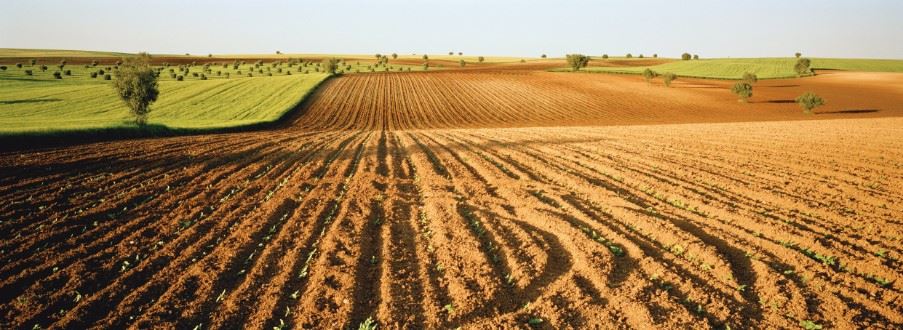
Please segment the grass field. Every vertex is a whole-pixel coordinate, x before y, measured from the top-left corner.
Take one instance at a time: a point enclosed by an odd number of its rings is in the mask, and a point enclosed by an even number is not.
[[[797,77],[793,68],[796,58],[725,58],[723,59],[708,59],[684,61],[677,61],[648,67],[659,73],[671,72],[680,76],[689,77],[725,79],[740,79],[745,72],[755,73],[760,79],[783,78]],[[831,59],[813,58],[812,63],[812,68],[818,70],[837,70],[879,72],[903,72],[903,60],[855,59]],[[637,66],[638,67],[590,67],[582,70],[589,72],[599,72],[641,74],[647,67]],[[554,71],[568,71],[569,69],[561,68]]]
[[[101,77],[91,78],[89,73],[105,68],[97,67],[71,66],[72,75],[57,79],[53,78],[52,72],[59,68],[50,68],[45,72],[41,72],[38,64],[34,69],[27,65],[20,69],[13,67],[0,72],[0,134],[43,133],[134,127],[128,109],[116,96],[110,82]],[[218,129],[274,121],[302,100],[304,96],[328,76],[324,73],[317,73],[250,77],[233,74],[230,78],[214,73],[206,80],[187,74],[186,81],[176,81],[164,70],[160,80],[160,98],[152,107],[149,124],[160,125],[175,129]],[[247,65],[234,71],[249,71],[251,66]],[[33,76],[24,75],[24,70],[33,70]],[[191,67],[194,73],[201,71],[201,67]]]

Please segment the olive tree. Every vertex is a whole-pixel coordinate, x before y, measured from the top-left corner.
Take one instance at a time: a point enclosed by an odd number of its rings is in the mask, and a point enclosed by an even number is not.
[[[607,54],[603,54],[602,57],[604,59],[608,59],[609,57],[609,55]]]
[[[739,97],[739,102],[747,102],[750,97],[752,96],[752,92],[753,88],[751,84],[745,81],[741,81],[734,84],[731,89],[731,92],[735,94]]]
[[[542,54],[541,57],[542,58],[544,59],[548,57],[547,56],[546,54]]]
[[[647,83],[651,83],[651,80],[655,78],[658,74],[654,71],[648,68],[646,68],[643,72],[643,76]]]
[[[459,59],[459,64],[462,68],[463,67],[466,65],[466,61],[462,59],[460,61]]]
[[[796,58],[799,58],[803,55],[799,52],[796,52],[795,55]]]
[[[135,121],[138,126],[145,126],[150,109],[150,104],[157,100],[159,92],[156,73],[150,64],[150,55],[141,52],[138,56],[125,58],[122,65],[116,72],[116,80],[112,83],[119,96],[126,104],[135,117]]]
[[[809,74],[811,72],[810,69],[811,61],[807,58],[799,58],[794,66],[794,69],[798,76],[801,76],[805,74]]]
[[[398,56],[397,53],[392,53],[391,55],[392,59],[397,59]]]
[[[483,61],[484,63],[485,59],[483,56],[479,56],[478,58],[478,62],[482,63]]]
[[[681,59],[687,61],[685,60],[690,60],[692,57],[692,55],[688,53],[684,53],[681,55]]]
[[[339,59],[335,58],[327,58],[322,61],[322,64],[324,68],[324,71],[331,74],[335,74],[338,68],[339,63]]]
[[[589,61],[589,57],[582,54],[566,54],[566,60],[568,64],[572,69],[573,71],[577,71],[581,68],[586,67]]]
[[[804,109],[804,113],[811,114],[813,109],[814,109],[825,104],[825,100],[819,96],[812,92],[806,92],[794,100]]]
[[[747,83],[751,85],[757,83],[758,80],[756,75],[752,73],[747,72],[745,73],[744,73],[741,79],[741,82],[743,82]]]
[[[661,76],[663,77],[663,81],[666,87],[670,87],[671,83],[678,78],[677,77],[674,73],[667,72],[669,73],[665,73]]]

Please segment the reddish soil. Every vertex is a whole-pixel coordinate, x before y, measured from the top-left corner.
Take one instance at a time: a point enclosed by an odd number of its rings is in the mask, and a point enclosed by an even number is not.
[[[810,78],[759,82],[751,104],[739,104],[722,81],[678,80],[672,88],[648,85],[636,76],[534,72],[507,68],[453,72],[348,75],[329,81],[285,127],[269,131],[110,142],[0,154],[0,298],[0,328],[274,328],[354,328],[370,317],[382,328],[530,328],[574,328],[797,328],[807,320],[832,329],[903,327],[903,266],[903,101],[899,74],[830,73]],[[815,115],[805,115],[787,99],[812,89],[830,102]]]

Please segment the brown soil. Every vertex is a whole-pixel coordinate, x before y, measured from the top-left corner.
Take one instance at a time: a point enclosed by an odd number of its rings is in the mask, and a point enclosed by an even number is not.
[[[796,328],[808,320],[832,329],[903,327],[903,266],[903,119],[901,74],[830,73],[810,78],[759,82],[752,104],[738,104],[723,81],[679,79],[672,88],[649,86],[636,76],[534,72],[507,68],[453,72],[351,75],[331,80],[286,127],[269,131],[110,142],[0,154],[0,307],[0,328],[241,328],[354,328],[370,317],[382,328],[528,328],[532,319],[536,328]],[[830,102],[815,115],[805,115],[787,99],[812,89]]]

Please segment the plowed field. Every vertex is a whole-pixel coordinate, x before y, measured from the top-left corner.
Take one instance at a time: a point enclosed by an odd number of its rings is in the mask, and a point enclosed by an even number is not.
[[[679,80],[672,89],[649,85],[634,76],[476,70],[472,71],[347,76],[328,81],[293,120],[273,131],[111,142],[1,154],[0,167],[0,328],[108,328],[356,328],[369,317],[382,328],[710,328],[796,328],[807,322],[833,328],[900,328],[903,324],[903,264],[903,126],[901,94],[898,75],[830,74],[797,80],[760,82],[753,104],[739,104],[726,90],[727,82]],[[787,100],[802,90],[815,90],[830,100],[821,115],[807,116]]]

